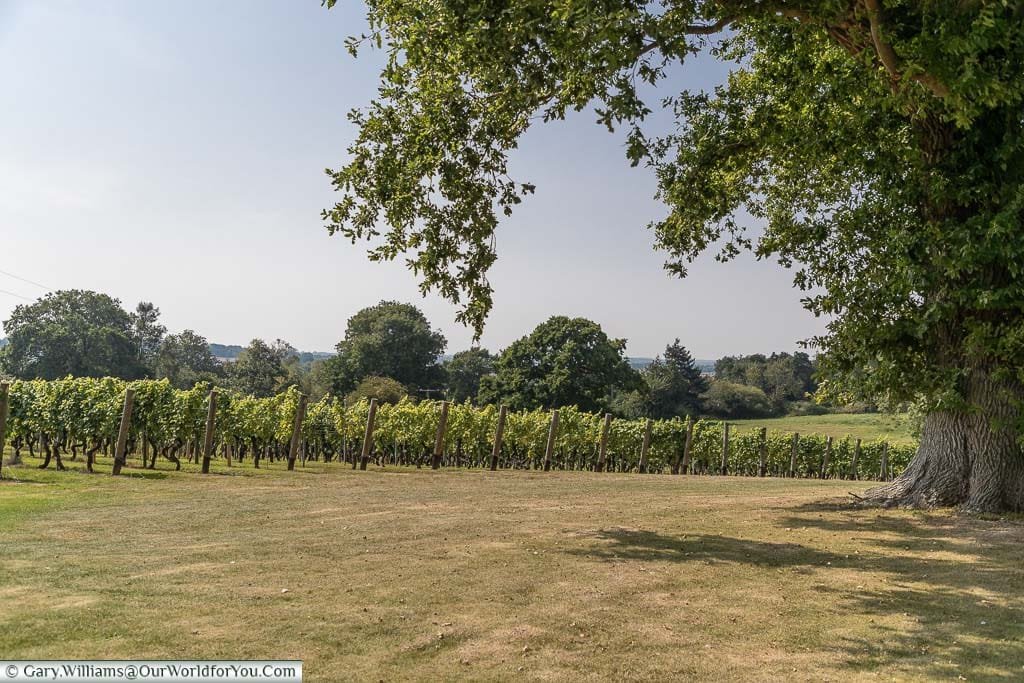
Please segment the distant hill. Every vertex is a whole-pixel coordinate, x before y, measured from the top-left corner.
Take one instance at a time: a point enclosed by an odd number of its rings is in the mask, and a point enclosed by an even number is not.
[[[234,361],[245,348],[240,345],[230,345],[214,343],[210,343],[209,347],[213,356],[222,361]],[[301,363],[305,364],[329,358],[336,354],[332,352],[312,351],[298,351],[298,357]],[[715,360],[701,359],[694,359],[697,366],[704,374],[713,374],[714,370]],[[640,370],[648,366],[654,359],[647,357],[634,357],[629,359],[630,365],[635,369]],[[8,343],[5,338],[0,340],[0,349]],[[442,355],[442,361],[450,360],[451,354]]]
[[[221,360],[234,360],[239,356],[244,347],[237,345],[227,345],[214,343],[210,343],[209,347],[212,355]]]

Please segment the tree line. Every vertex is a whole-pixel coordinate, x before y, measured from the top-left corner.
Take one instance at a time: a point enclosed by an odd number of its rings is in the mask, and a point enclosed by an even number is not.
[[[479,346],[444,357],[448,342],[415,305],[385,300],[352,315],[332,357],[304,362],[296,349],[283,340],[252,340],[234,360],[224,362],[213,356],[207,339],[190,329],[171,335],[160,321],[160,309],[150,302],[141,302],[130,312],[106,294],[79,290],[53,292],[33,303],[17,307],[5,324],[9,343],[0,352],[0,371],[14,378],[52,380],[67,377],[114,377],[124,379],[167,379],[172,387],[184,390],[203,382],[260,398],[272,397],[292,386],[316,400],[329,393],[356,403],[361,397],[395,404],[408,395],[412,400],[438,398],[481,405],[504,404],[515,410],[575,406],[585,411],[610,412],[620,417],[665,419],[693,415],[733,418],[768,416],[784,412],[795,402],[804,402],[814,390],[814,361],[804,353],[727,357],[716,362],[714,377],[704,376],[688,350],[677,339],[646,367],[635,370],[625,354],[626,340],[610,338],[596,321],[555,315],[497,354]]]

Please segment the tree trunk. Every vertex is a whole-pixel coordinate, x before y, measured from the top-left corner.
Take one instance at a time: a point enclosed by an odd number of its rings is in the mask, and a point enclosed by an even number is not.
[[[1024,511],[1024,454],[1017,440],[1024,388],[1018,382],[995,379],[984,367],[974,367],[964,384],[969,409],[962,411],[936,411],[926,416],[918,452],[904,473],[891,483],[869,490],[865,501],[886,506],[926,507],[958,505],[970,512]]]

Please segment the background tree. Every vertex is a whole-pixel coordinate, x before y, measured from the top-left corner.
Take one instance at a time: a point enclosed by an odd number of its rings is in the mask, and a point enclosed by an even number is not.
[[[154,359],[154,373],[157,378],[167,378],[175,388],[187,389],[202,381],[219,382],[225,375],[223,365],[212,355],[207,339],[191,330],[185,330],[181,333],[166,336],[161,343]]]
[[[797,267],[795,284],[809,291],[807,307],[829,317],[828,332],[814,341],[825,351],[824,375],[856,395],[925,400],[926,414],[918,458],[902,477],[868,497],[889,504],[962,504],[969,510],[1024,509],[1024,331],[1024,173],[1024,68],[1024,14],[1014,2],[759,2],[634,3],[616,0],[598,5],[526,0],[514,4],[368,0],[369,34],[348,44],[355,53],[365,41],[384,44],[387,56],[377,102],[351,117],[360,130],[347,166],[331,174],[343,198],[325,214],[330,231],[354,239],[384,237],[372,249],[373,258],[388,259],[407,253],[424,286],[464,303],[461,318],[480,329],[492,301],[486,272],[493,263],[497,211],[507,215],[534,187],[508,177],[507,155],[533,121],[559,119],[596,101],[599,123],[627,129],[627,156],[654,167],[667,215],[653,226],[658,246],[669,254],[668,270],[683,276],[689,261],[715,244],[723,261],[746,249]],[[715,92],[666,93],[650,85],[664,84],[674,65],[703,50],[739,65]],[[676,115],[679,126],[661,138],[646,135],[640,124],[651,111],[644,94]],[[747,234],[745,215],[765,226]]]
[[[347,404],[351,405],[362,399],[376,398],[379,402],[395,404],[399,402],[409,394],[402,384],[391,378],[375,376],[370,376],[363,379],[353,391],[346,396]]]
[[[794,354],[782,353],[773,353],[769,356],[754,354],[746,356],[730,356],[719,359],[715,364],[715,377],[729,382],[750,385],[762,389],[775,404],[777,411],[783,411],[786,401],[798,401],[803,400],[817,389],[817,384],[814,378],[816,364],[806,353],[798,352]]]
[[[572,405],[591,411],[606,408],[614,389],[633,389],[640,386],[639,374],[632,369],[624,355],[625,340],[609,338],[597,323],[583,318],[553,317],[536,327],[531,334],[516,341],[501,353],[495,364],[495,374],[482,378],[480,396],[481,402],[504,402],[514,409],[543,407],[550,408]]]
[[[611,392],[608,402],[608,410],[618,417],[628,419],[637,419],[647,416],[650,409],[649,398],[646,385],[636,389],[625,391],[616,389]]]
[[[772,402],[763,390],[757,387],[729,382],[724,380],[714,380],[702,397],[703,405],[707,414],[718,417],[734,419],[767,417],[772,415],[775,409]]]
[[[448,399],[459,403],[476,399],[480,388],[481,380],[485,377],[494,373],[496,357],[487,350],[478,347],[456,353],[443,364],[446,378],[446,394]]]
[[[163,338],[167,331],[166,327],[159,323],[160,310],[150,302],[140,302],[131,316],[132,333],[134,342],[137,348],[137,357],[140,364],[152,372],[154,367],[155,359]]]
[[[145,369],[140,363],[132,335],[131,319],[118,300],[97,292],[78,290],[64,290],[48,294],[34,303],[17,306],[3,325],[9,339],[2,356],[5,371],[18,378],[29,379],[33,378],[54,379],[66,376],[94,377],[111,376],[134,380],[145,375]]]
[[[285,367],[285,361],[296,353],[295,349],[280,339],[269,345],[261,339],[253,339],[234,362],[227,366],[227,372],[231,385],[239,391],[259,397],[270,397],[288,386],[288,373]]]
[[[708,389],[708,382],[687,349],[676,339],[673,344],[667,346],[663,356],[657,357],[640,372],[642,387],[630,392],[616,392],[610,403],[611,410],[619,416],[627,418],[648,417],[666,419],[676,416],[699,416],[702,410],[701,394]]]
[[[331,380],[326,359],[303,360],[303,354],[288,355],[284,361],[284,369],[286,374],[285,385],[296,385],[301,392],[309,396],[312,401],[317,401],[331,391]]]
[[[667,346],[663,356],[655,359],[642,373],[648,389],[650,417],[667,419],[676,416],[698,415],[702,408],[701,394],[708,389],[708,383],[687,349],[676,339],[673,344]]]
[[[382,300],[378,305],[362,309],[348,320],[345,337],[336,347],[337,355],[327,361],[332,390],[337,394],[343,394],[351,390],[364,378],[370,376],[390,377],[411,390],[443,388],[444,375],[439,363],[447,342],[440,332],[432,330],[422,311],[410,304]]]

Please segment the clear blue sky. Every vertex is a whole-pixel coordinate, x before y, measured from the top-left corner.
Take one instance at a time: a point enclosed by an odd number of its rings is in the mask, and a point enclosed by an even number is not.
[[[361,3],[348,0],[328,13],[317,0],[142,1],[0,0],[0,131],[0,269],[52,287],[95,289],[116,296],[129,308],[141,299],[155,302],[172,332],[190,327],[216,342],[245,344],[253,337],[282,338],[305,350],[331,350],[354,311],[383,299],[413,301],[447,335],[450,352],[468,347],[472,334],[454,322],[455,307],[437,297],[420,298],[414,277],[399,264],[370,264],[362,249],[326,235],[319,212],[335,200],[323,168],[340,166],[354,133],[344,114],[370,100],[375,92],[378,58],[371,54],[354,61],[344,50],[343,38],[363,28]],[[610,335],[627,338],[630,355],[651,357],[677,336],[700,358],[796,348],[797,341],[818,332],[823,324],[801,308],[789,271],[746,257],[722,266],[708,256],[694,265],[686,281],[669,278],[645,224],[661,214],[649,171],[628,168],[620,140],[592,123],[594,116],[586,111],[568,121],[531,130],[514,159],[514,176],[536,183],[539,191],[498,231],[499,261],[492,273],[496,305],[482,342],[492,350],[503,347],[552,314],[581,315],[599,321]],[[708,61],[690,64],[677,85],[707,87],[723,77],[726,69]],[[0,273],[0,289],[33,298],[44,290]],[[0,292],[0,321],[23,300]]]

